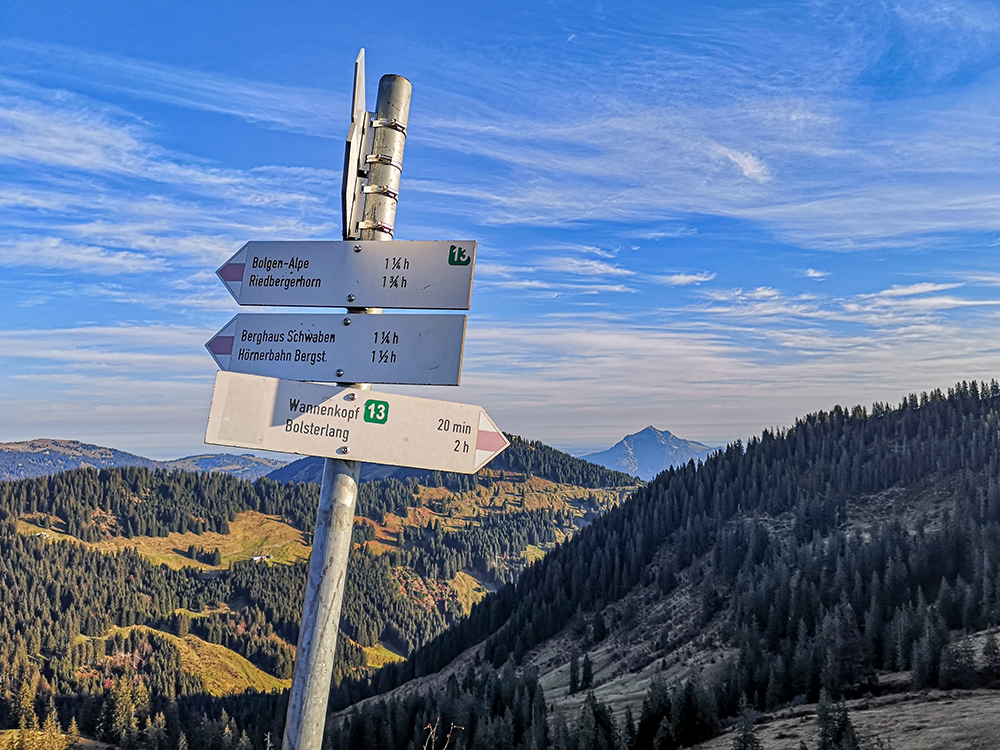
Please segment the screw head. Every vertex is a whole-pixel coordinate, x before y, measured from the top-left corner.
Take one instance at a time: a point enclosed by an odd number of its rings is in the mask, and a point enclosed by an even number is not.
[[[338,449],[338,453],[343,454],[348,454],[350,450],[348,446],[343,446]]]
[[[345,374],[343,369],[338,369],[336,372],[337,377],[343,377],[344,375]]]
[[[354,302],[356,298],[354,294],[348,294],[347,297],[347,301],[350,302]]]
[[[354,248],[354,252],[359,253],[361,252],[362,248],[360,245],[355,245]]]
[[[351,320],[348,316],[343,319],[343,324],[344,326],[348,326],[351,324]]]
[[[357,397],[357,394],[353,393],[349,393],[347,397],[349,401],[355,401]]]

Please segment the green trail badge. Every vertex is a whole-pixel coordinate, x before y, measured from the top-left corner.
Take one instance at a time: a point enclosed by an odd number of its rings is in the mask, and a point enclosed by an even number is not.
[[[467,256],[464,248],[455,245],[451,245],[449,253],[449,265],[456,266],[468,266],[471,262],[471,257]]]
[[[386,401],[372,400],[368,400],[365,405],[364,418],[365,422],[380,424],[385,424],[387,420],[389,409],[389,405]]]

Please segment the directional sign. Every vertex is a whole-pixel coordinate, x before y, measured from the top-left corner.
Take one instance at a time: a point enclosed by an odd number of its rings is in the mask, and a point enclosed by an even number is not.
[[[205,443],[461,473],[474,473],[510,444],[480,406],[312,383],[296,382],[220,371],[217,375]]]
[[[237,314],[206,346],[222,370],[307,381],[445,385],[459,385],[466,316],[451,314],[338,315],[322,314]]]
[[[338,307],[373,307],[423,309],[469,309],[476,245],[476,241],[289,241],[259,242],[253,241],[246,244],[216,272],[240,305]]]

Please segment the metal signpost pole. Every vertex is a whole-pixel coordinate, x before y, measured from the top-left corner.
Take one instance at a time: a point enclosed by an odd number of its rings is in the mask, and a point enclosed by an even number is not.
[[[360,470],[360,462],[327,458],[324,463],[323,479],[311,554],[292,686],[290,692],[282,749],[287,750],[321,750],[351,541]],[[371,126],[375,128],[373,153],[367,157],[369,175],[360,240],[391,240],[396,207],[412,84],[402,76],[386,75],[380,79],[375,119]],[[379,308],[348,308],[348,315],[381,312]],[[346,215],[345,239],[355,235],[351,217]],[[369,384],[349,384],[356,388],[369,389]],[[355,103],[360,98],[356,90]]]

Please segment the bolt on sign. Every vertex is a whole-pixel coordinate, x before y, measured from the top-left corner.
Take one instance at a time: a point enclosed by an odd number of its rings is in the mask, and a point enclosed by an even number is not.
[[[216,272],[239,305],[335,307],[375,307],[380,308],[469,310],[477,242],[473,241],[288,241],[260,242],[252,241],[247,243]]]

